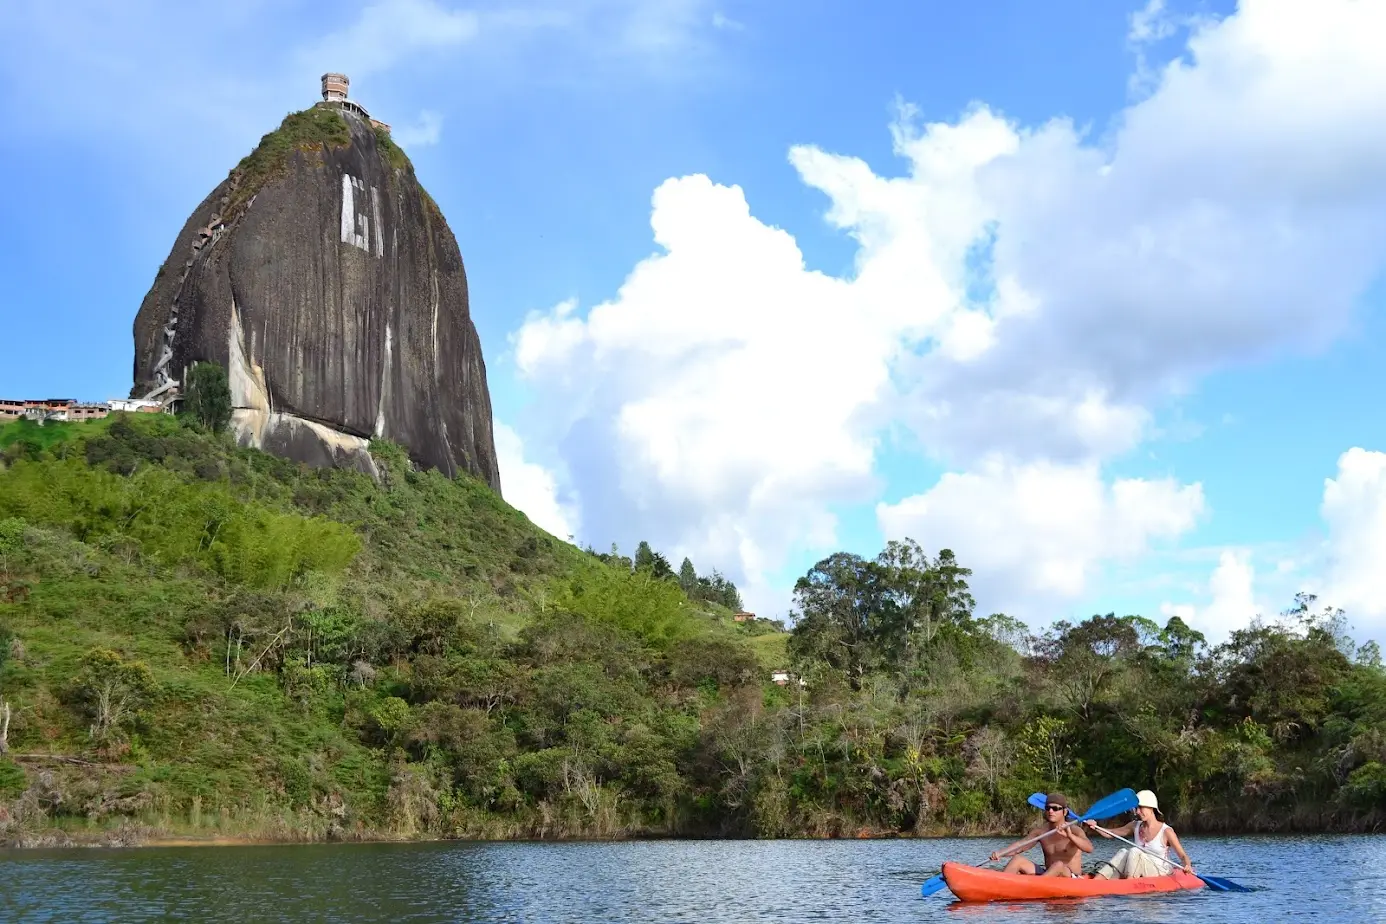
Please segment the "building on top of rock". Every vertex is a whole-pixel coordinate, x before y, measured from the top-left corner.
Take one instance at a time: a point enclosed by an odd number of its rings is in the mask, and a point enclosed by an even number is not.
[[[359,115],[373,126],[390,132],[390,125],[371,117],[365,107],[358,102],[348,98],[349,79],[345,74],[331,72],[321,75],[321,89],[322,101],[318,106],[329,106]]]

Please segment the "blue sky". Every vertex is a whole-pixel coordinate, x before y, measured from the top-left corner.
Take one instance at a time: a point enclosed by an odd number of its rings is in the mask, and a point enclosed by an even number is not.
[[[323,70],[348,72],[354,96],[391,124],[460,240],[495,406],[506,496],[552,532],[600,547],[640,540],[735,577],[758,612],[782,614],[794,579],[829,550],[875,553],[886,539],[910,534],[931,550],[951,546],[972,569],[980,607],[1044,623],[1105,611],[1181,614],[1214,636],[1281,609],[1303,588],[1346,608],[1360,638],[1386,635],[1386,439],[1381,438],[1386,240],[1386,72],[1369,40],[1386,22],[1365,2],[872,2],[701,0],[375,0],[337,5],[261,0],[203,11],[170,2],[12,2],[0,11],[0,159],[12,181],[0,233],[0,314],[5,338],[0,395],[105,398],[129,391],[134,313],[188,212],[284,113],[313,103]]]

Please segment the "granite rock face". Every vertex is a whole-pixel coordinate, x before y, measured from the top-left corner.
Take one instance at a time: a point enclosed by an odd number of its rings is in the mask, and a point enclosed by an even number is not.
[[[458,244],[434,202],[420,186],[406,157],[386,136],[353,113],[317,107],[291,115],[198,206],[180,233],[135,319],[134,397],[146,396],[182,379],[192,363],[208,360],[225,365],[231,387],[234,429],[241,443],[314,465],[352,466],[375,472],[366,444],[374,436],[402,444],[417,463],[447,473],[470,472],[500,491],[491,406],[480,342],[469,313],[468,288]]]

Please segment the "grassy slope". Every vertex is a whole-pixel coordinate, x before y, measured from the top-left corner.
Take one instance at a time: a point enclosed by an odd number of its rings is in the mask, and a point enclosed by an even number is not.
[[[451,599],[510,639],[577,576],[605,580],[606,565],[543,532],[477,481],[412,471],[398,447],[375,446],[386,474],[380,487],[357,473],[313,471],[192,432],[166,416],[139,416],[118,425],[118,440],[108,435],[116,420],[38,427],[25,423],[0,426],[0,449],[10,464],[0,475],[0,522],[23,514],[23,535],[0,560],[0,618],[20,640],[0,676],[0,693],[14,705],[9,742],[17,763],[0,762],[0,794],[32,800],[45,785],[64,802],[39,814],[21,798],[11,806],[12,829],[107,828],[116,823],[164,831],[318,837],[337,823],[336,836],[369,835],[381,831],[391,775],[389,750],[365,739],[349,721],[344,691],[302,698],[286,688],[283,672],[252,671],[232,683],[220,634],[202,645],[190,639],[191,627],[230,606],[248,609],[252,620],[279,609],[347,614],[359,624],[385,626],[417,600]],[[343,523],[360,541],[360,552],[338,573],[310,571],[282,587],[250,588],[196,559],[162,550],[163,535],[101,528],[102,515],[118,521],[109,493],[79,513],[55,511],[53,496],[87,487],[51,488],[65,472],[84,485],[97,476],[138,496],[155,484],[167,499],[173,486],[192,492],[178,502],[200,509],[228,493],[239,507]],[[94,649],[113,649],[127,662],[147,663],[157,690],[119,743],[99,743],[74,691],[84,654]],[[747,635],[724,611],[684,603],[675,634],[737,639]],[[768,668],[782,661],[784,634],[771,632],[749,639]],[[48,761],[40,755],[68,755],[92,766]],[[334,817],[336,799],[347,806],[348,825]]]

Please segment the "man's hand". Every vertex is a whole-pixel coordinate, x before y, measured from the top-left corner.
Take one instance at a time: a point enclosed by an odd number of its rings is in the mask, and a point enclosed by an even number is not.
[[[991,862],[995,862],[999,861],[1002,857],[999,851],[993,851],[989,858]]]

